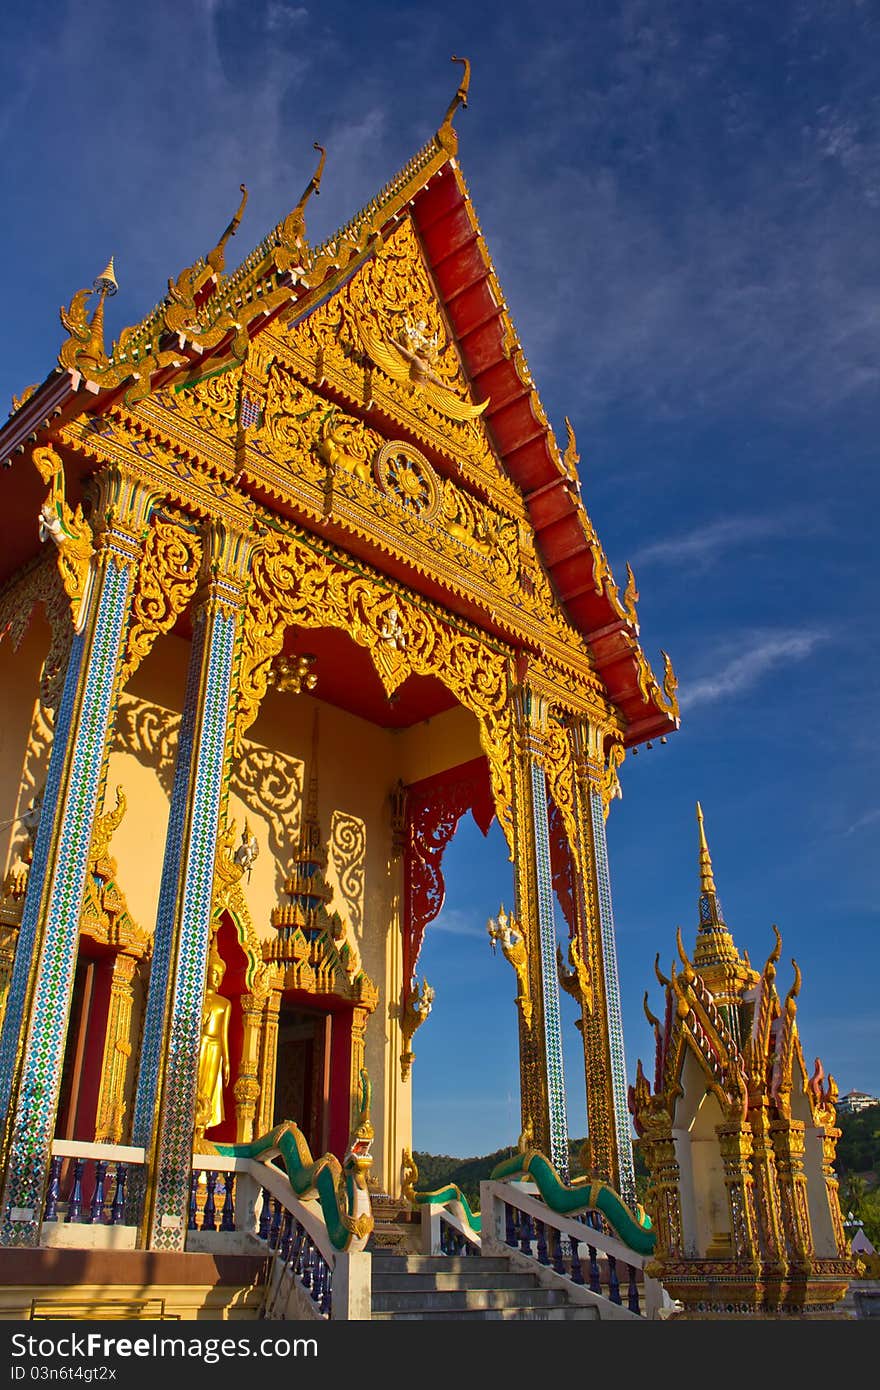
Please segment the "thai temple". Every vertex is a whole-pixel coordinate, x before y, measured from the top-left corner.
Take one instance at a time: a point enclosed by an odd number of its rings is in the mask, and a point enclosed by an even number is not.
[[[678,729],[677,681],[667,655],[657,677],[640,642],[635,576],[620,591],[581,495],[574,427],[560,448],[531,377],[459,164],[455,113],[468,102],[469,63],[435,137],[331,240],[312,246],[305,220],[324,173],[324,150],[301,198],[233,272],[225,265],[248,195],[206,257],[172,273],[161,305],[107,344],[104,304],[119,289],[113,262],[62,310],[63,344],[0,430],[0,680],[0,801],[5,869],[0,914],[1,1317],[391,1318],[429,1316],[410,1274],[445,1267],[429,1315],[578,1319],[715,1314],[720,1307],[828,1309],[848,1278],[834,1179],[834,1090],[819,1070],[807,1077],[795,1024],[796,984],[781,1005],[774,981],[778,949],[760,975],[738,953],[723,921],[705,847],[697,950],[669,975],[653,1092],[641,1071],[628,1093],[605,824],[626,752]],[[510,1048],[518,1047],[522,1127],[475,1213],[458,1189],[418,1192],[412,1129],[416,1030],[429,1025],[434,993],[419,973],[420,946],[443,902],[442,854],[466,812],[485,830],[497,818],[509,849],[515,901],[488,928],[512,968]],[[588,1142],[578,1176],[569,1172],[559,990],[578,1001]],[[644,1207],[636,1200],[632,1116],[652,1178]]]

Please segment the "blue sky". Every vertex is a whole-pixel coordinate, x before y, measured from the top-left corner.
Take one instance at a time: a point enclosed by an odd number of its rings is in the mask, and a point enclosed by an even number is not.
[[[798,1018],[808,1059],[820,1054],[841,1085],[880,1093],[880,1014],[877,1007],[878,667],[874,522],[880,378],[880,11],[866,0],[776,0],[776,4],[643,0],[611,4],[410,5],[206,0],[142,5],[37,3],[5,6],[0,24],[0,141],[5,205],[0,225],[5,331],[0,342],[0,399],[45,376],[63,336],[56,311],[115,254],[121,293],[107,307],[111,335],[161,298],[168,277],[212,245],[247,182],[251,200],[232,250],[242,256],[294,203],[311,172],[314,139],[328,147],[325,183],[309,209],[309,236],[319,241],[366,201],[436,129],[458,79],[449,54],[466,53],[474,63],[470,107],[458,116],[461,163],[544,404],[559,435],[567,413],[578,431],[584,498],[619,577],[630,559],[640,584],[642,637],[652,661],[669,649],[681,682],[683,728],[665,745],[627,759],[609,831],[629,1076],[653,1046],[640,1009],[657,950],[668,966],[678,923],[693,942],[697,895],[694,800],[702,798],[723,906],[738,944],[762,962],[776,921],[805,974]],[[433,1015],[415,1039],[416,1146],[466,1155],[516,1140],[518,1129],[512,972],[487,946],[485,919],[511,891],[497,827],[486,846],[466,827],[449,851],[447,908],[427,939],[421,966],[438,990]],[[571,1132],[584,1131],[582,1066],[569,1010],[565,1010]]]

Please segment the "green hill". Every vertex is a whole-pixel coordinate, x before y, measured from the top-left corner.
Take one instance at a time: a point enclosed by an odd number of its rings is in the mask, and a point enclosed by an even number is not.
[[[472,1206],[479,1207],[479,1185],[481,1180],[488,1180],[495,1167],[502,1161],[517,1152],[515,1144],[480,1157],[460,1158],[447,1155],[434,1155],[421,1151],[416,1151],[413,1156],[420,1173],[415,1185],[418,1191],[430,1192],[450,1183],[455,1183],[467,1197]],[[572,1175],[581,1171],[579,1156],[585,1138],[569,1140],[569,1159]],[[636,1163],[637,1185],[644,1172],[644,1166],[637,1148],[635,1157]]]

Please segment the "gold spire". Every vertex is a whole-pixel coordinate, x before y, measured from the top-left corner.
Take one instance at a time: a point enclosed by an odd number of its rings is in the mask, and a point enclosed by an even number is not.
[[[704,820],[701,804],[697,800],[696,807],[696,812],[699,831],[699,846],[700,888],[701,894],[716,894],[716,889],[714,881],[712,863],[705,833]]]
[[[696,810],[698,829],[700,886],[699,901],[699,924],[693,964],[718,1001],[726,998],[730,988],[728,973],[731,969],[737,978],[744,972],[751,975],[740,956],[725,921],[714,878],[712,862],[706,836],[701,804],[697,801]]]

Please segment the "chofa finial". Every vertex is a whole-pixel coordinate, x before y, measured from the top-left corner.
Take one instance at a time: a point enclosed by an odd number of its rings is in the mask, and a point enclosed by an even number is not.
[[[241,199],[239,207],[223,233],[218,243],[206,257],[206,262],[218,275],[222,272],[225,262],[225,246],[230,237],[234,236],[241,222],[248,198],[248,191],[243,182],[240,186]]]
[[[446,112],[438,134],[442,144],[455,150],[456,138],[452,125],[453,119],[459,107],[467,108],[471,69],[470,61],[466,58],[452,55],[451,61],[463,64],[462,76],[455,94]]]

